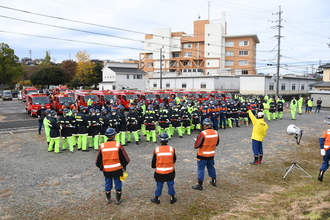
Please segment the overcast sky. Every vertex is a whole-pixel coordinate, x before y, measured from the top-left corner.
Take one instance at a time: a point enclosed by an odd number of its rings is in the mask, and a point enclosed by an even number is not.
[[[200,17],[201,20],[221,18],[221,13],[226,12],[227,35],[252,34],[257,34],[260,42],[257,46],[257,73],[275,73],[276,69],[266,64],[277,64],[277,41],[278,29],[272,27],[277,25],[279,6],[281,6],[282,15],[281,52],[281,74],[291,73],[300,74],[310,73],[317,68],[320,62],[325,63],[330,62],[330,38],[330,0],[248,0],[130,0],[12,0],[14,1],[0,0],[0,43],[6,43],[12,48],[20,59],[31,56],[32,59],[44,58],[48,50],[53,62],[61,62],[68,59],[76,60],[77,51],[85,51],[94,59],[122,61],[124,59],[139,59],[139,53],[143,51],[144,34],[152,33],[153,29],[168,27],[173,31],[183,31],[190,35],[193,31],[193,21]]]

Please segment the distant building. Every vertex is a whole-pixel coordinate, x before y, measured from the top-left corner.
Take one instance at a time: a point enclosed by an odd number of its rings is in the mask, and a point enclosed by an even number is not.
[[[149,78],[148,84],[149,90],[166,89],[182,89],[190,91],[197,91],[201,90],[208,91],[218,90],[225,91],[232,91],[239,92],[239,86],[240,80],[238,76],[223,76],[203,75],[199,75],[190,73],[184,73],[178,76],[174,73],[166,73],[164,76],[163,74],[161,78],[159,74],[152,75],[154,76]],[[160,87],[160,83],[162,80],[162,87]]]
[[[264,95],[266,94],[275,96],[276,92],[276,77],[272,75],[263,75],[259,74],[255,76],[240,76],[240,87],[239,85],[240,94],[245,95]],[[309,78],[290,75],[285,75],[280,77],[279,86],[279,90],[278,95],[308,95],[308,93],[311,89],[310,84],[315,83],[315,78]]]
[[[316,100],[320,98],[321,98],[323,107],[330,107],[330,63],[329,63],[318,66],[321,69],[323,69],[323,76],[322,81],[313,83],[309,85],[313,88],[313,90],[309,92],[310,97],[314,99],[314,105],[316,105]]]
[[[183,32],[171,32],[171,28],[166,28],[154,29],[152,34],[145,35],[144,46],[144,52],[140,53],[139,64],[139,68],[148,74],[148,76],[158,72],[174,73],[181,75],[185,73],[197,75],[216,75],[225,76],[252,75],[256,75],[256,45],[260,42],[256,34],[247,35],[227,35],[227,25],[224,17],[220,20],[202,20],[194,21],[194,32],[191,36]]]
[[[110,62],[105,64],[102,70],[102,81],[99,85],[99,90],[116,90],[129,89],[133,89],[146,90],[146,73],[138,69],[138,64],[131,61],[127,63],[114,62]]]

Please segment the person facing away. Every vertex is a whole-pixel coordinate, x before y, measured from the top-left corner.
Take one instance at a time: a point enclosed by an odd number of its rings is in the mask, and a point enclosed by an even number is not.
[[[170,196],[170,204],[174,204],[177,200],[176,196],[175,198],[176,193],[174,187],[175,170],[174,165],[176,161],[176,157],[175,148],[168,145],[169,137],[167,133],[163,132],[159,137],[161,144],[162,145],[154,149],[151,167],[155,169],[154,178],[156,182],[156,189],[154,195],[156,196],[150,200],[152,202],[160,205],[160,201],[159,197],[161,196],[164,182],[167,182],[168,189],[168,193]]]
[[[210,118],[206,118],[203,122],[203,131],[199,135],[196,141],[193,148],[198,149],[197,154],[197,172],[198,184],[191,187],[196,190],[203,190],[203,186],[204,174],[205,167],[207,167],[208,173],[211,178],[210,184],[215,187],[216,185],[216,170],[214,167],[214,158],[216,150],[216,147],[219,143],[219,136],[216,130],[212,129],[213,125]]]
[[[108,128],[104,134],[109,138],[105,143],[100,144],[96,160],[96,166],[103,172],[105,179],[105,190],[106,200],[109,205],[111,202],[111,191],[113,188],[113,184],[114,182],[114,187],[116,191],[116,197],[117,205],[121,203],[122,187],[122,182],[120,179],[121,176],[123,176],[123,172],[130,161],[130,159],[124,148],[120,143],[115,141],[116,131],[112,128]]]

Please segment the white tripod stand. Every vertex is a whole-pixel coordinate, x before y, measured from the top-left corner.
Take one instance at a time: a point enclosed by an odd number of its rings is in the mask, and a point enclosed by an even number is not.
[[[300,128],[295,127],[296,129],[294,136],[296,140],[297,145],[296,146],[295,144],[294,151],[294,161],[290,167],[288,168],[286,173],[283,177],[284,180],[285,178],[289,173],[289,172],[293,170],[293,168],[296,168],[302,171],[306,174],[311,178],[314,178],[309,174],[300,166],[296,163],[296,156],[297,146],[298,144],[299,145],[302,135],[302,130],[298,129]],[[291,134],[290,132],[287,133]],[[289,126],[288,129],[289,131]]]

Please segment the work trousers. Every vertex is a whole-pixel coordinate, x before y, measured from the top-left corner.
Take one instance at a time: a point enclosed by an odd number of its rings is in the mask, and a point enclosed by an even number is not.
[[[170,181],[167,181],[168,190],[168,194],[171,196],[176,195],[176,193],[174,187],[174,180]],[[155,192],[155,196],[159,196],[158,197],[162,195],[162,191],[164,183],[165,182],[157,182],[157,186]]]
[[[204,179],[204,173],[205,167],[206,167],[208,171],[208,175],[212,178],[216,178],[216,171],[214,167],[215,161],[214,163],[214,159],[210,160],[197,160],[197,165],[198,171],[197,169],[198,177],[198,181],[203,181]]]

